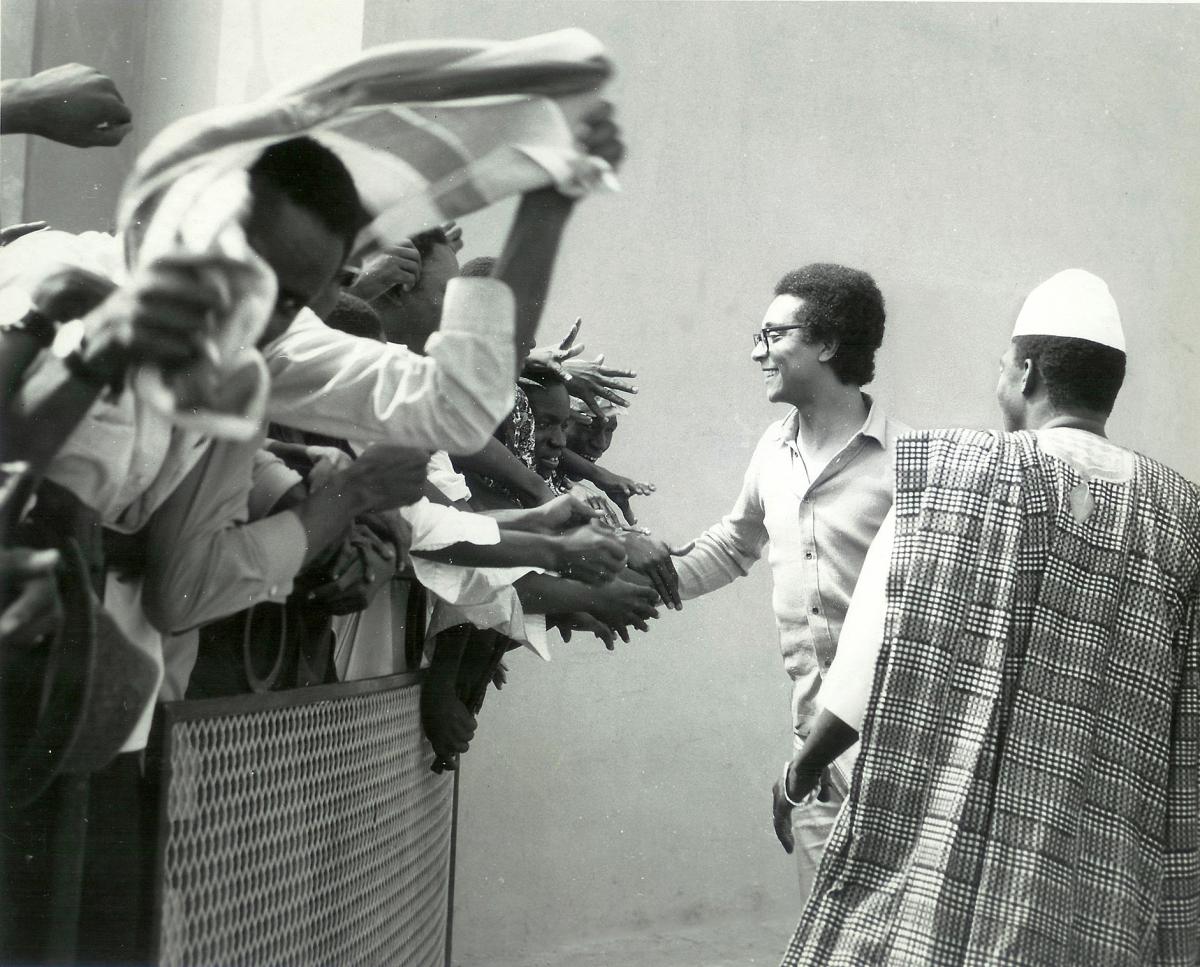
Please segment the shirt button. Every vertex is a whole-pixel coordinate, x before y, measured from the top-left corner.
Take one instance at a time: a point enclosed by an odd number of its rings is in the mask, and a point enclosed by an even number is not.
[[[815,606],[811,608],[811,612],[814,616],[815,615],[819,614],[819,608]]]
[[[805,559],[809,560],[813,559],[813,553],[809,551],[805,551]]]

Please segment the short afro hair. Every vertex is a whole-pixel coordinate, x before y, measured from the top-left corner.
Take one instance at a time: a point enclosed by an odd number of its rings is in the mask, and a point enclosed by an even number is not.
[[[281,199],[285,199],[308,211],[331,232],[343,241],[345,253],[349,256],[359,231],[371,221],[363,206],[350,173],[335,153],[312,138],[298,137],[268,146],[249,169],[251,189],[257,205],[267,206],[267,211]]]
[[[491,277],[498,259],[492,256],[480,256],[470,260],[460,267],[460,277]]]
[[[369,303],[343,291],[339,295],[334,309],[325,321],[329,327],[358,337],[384,341],[384,332],[382,323],[378,315]]]
[[[871,276],[864,272],[835,264],[815,263],[787,273],[775,287],[775,296],[788,295],[805,300],[805,312],[796,321],[804,325],[803,334],[807,342],[837,342],[838,349],[830,364],[840,382],[864,386],[874,379],[874,357],[883,340],[885,321],[884,298]]]
[[[1123,351],[1082,338],[1041,335],[1019,335],[1012,339],[1013,358],[1018,364],[1026,359],[1030,360],[1045,384],[1050,402],[1058,409],[1084,409],[1110,415],[1125,377],[1127,356]]]

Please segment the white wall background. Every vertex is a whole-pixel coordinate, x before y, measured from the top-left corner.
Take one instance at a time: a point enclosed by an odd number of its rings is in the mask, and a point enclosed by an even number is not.
[[[645,520],[670,539],[687,539],[720,517],[733,501],[750,449],[773,416],[749,356],[750,336],[781,273],[811,260],[840,260],[873,272],[888,301],[889,324],[873,392],[898,416],[917,426],[998,424],[991,390],[1015,312],[1027,290],[1062,267],[1083,266],[1107,279],[1124,314],[1131,366],[1111,435],[1198,478],[1200,453],[1195,441],[1200,235],[1200,11],[1186,7],[593,2],[435,3],[366,0],[364,44],[449,35],[511,38],[572,24],[591,30],[608,45],[620,72],[611,89],[630,144],[622,195],[586,202],[571,227],[543,326],[553,336],[582,314],[589,346],[640,370],[642,391],[616,438],[610,465],[658,484],[659,494],[639,503]],[[455,928],[457,953],[469,963],[488,963],[488,953],[547,949],[570,938],[683,924],[725,916],[784,915],[796,906],[793,868],[773,839],[768,820],[769,786],[787,752],[787,692],[772,624],[767,576],[762,565],[752,577],[663,619],[650,634],[610,656],[594,643],[572,642],[547,666],[519,656],[505,692],[490,697],[464,768]],[[507,210],[468,221],[466,257],[498,250]],[[765,936],[763,961],[786,940]]]
[[[590,348],[640,370],[642,392],[618,435],[610,465],[659,484],[658,496],[639,502],[644,520],[669,539],[687,539],[727,511],[756,438],[774,416],[749,357],[750,335],[783,271],[812,260],[838,260],[872,271],[888,299],[889,325],[873,393],[910,424],[993,426],[995,365],[1024,292],[1058,269],[1082,265],[1107,279],[1125,315],[1131,369],[1111,434],[1199,479],[1195,433],[1200,234],[1199,10],[1189,6],[835,4],[371,0],[4,0],[4,75],[77,59],[112,74],[135,112],[136,132],[120,150],[82,152],[38,141],[29,146],[24,191],[14,189],[21,139],[5,139],[3,222],[42,216],[69,230],[107,227],[127,165],[156,129],[181,114],[254,95],[296,73],[378,42],[453,35],[507,38],[578,24],[607,43],[620,72],[611,89],[631,147],[621,195],[587,202],[572,224],[544,326],[554,336],[581,314]],[[465,760],[455,930],[460,959],[487,964],[490,954],[551,949],[569,939],[753,915],[789,919],[796,906],[793,868],[775,843],[768,822],[768,787],[788,749],[787,693],[771,619],[768,576],[762,566],[747,580],[664,618],[649,635],[611,655],[582,640],[562,648],[549,666],[518,655],[509,687],[485,706],[479,740]],[[467,256],[497,251],[510,208],[469,219]],[[764,936],[765,962],[786,938]]]

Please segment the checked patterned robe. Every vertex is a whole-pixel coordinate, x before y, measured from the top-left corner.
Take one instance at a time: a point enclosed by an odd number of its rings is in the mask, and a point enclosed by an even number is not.
[[[1200,491],[1168,468],[1138,455],[1127,481],[1083,480],[1074,467],[1043,452],[1031,433],[1000,434],[957,430],[924,432],[900,441],[896,462],[896,538],[889,577],[885,631],[848,800],[829,842],[812,896],[784,958],[783,965],[1142,965],[1197,965],[1200,952]]]

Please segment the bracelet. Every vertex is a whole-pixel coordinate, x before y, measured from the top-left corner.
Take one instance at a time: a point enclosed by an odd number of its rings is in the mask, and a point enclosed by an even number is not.
[[[789,768],[791,764],[791,760],[787,760],[784,765],[781,781],[781,790],[786,801],[794,808],[802,808],[811,804],[815,799],[818,793],[819,789],[815,789],[804,797],[798,802],[792,800],[788,792],[787,784]]]

